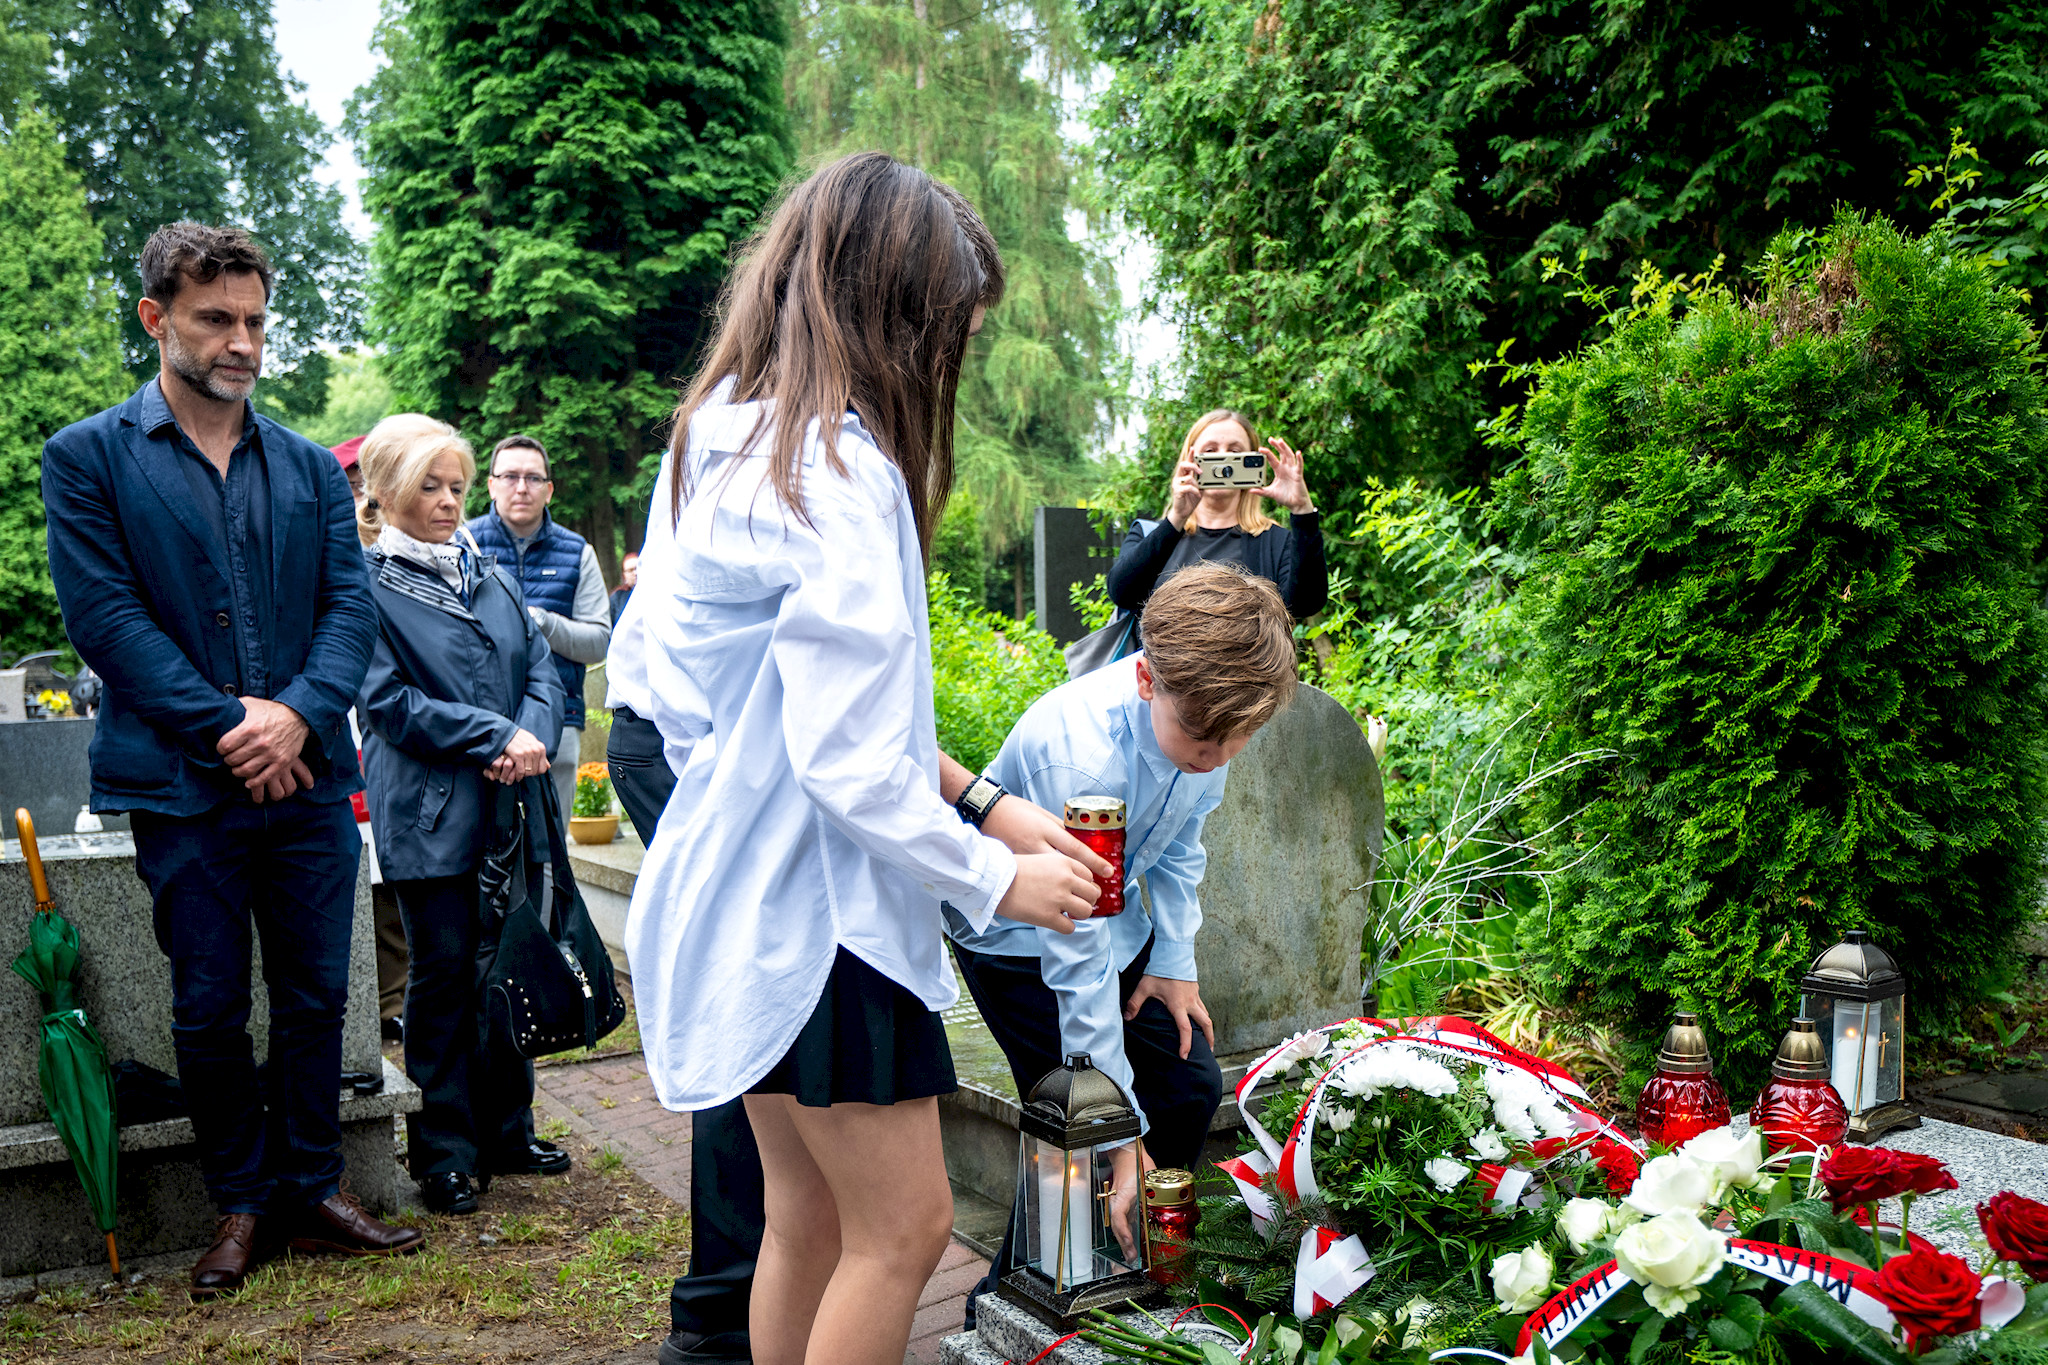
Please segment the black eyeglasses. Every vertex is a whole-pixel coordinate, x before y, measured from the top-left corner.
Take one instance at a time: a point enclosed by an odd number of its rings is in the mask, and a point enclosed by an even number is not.
[[[494,480],[499,480],[517,486],[522,484],[541,487],[553,482],[549,476],[523,473],[493,473],[489,477]]]

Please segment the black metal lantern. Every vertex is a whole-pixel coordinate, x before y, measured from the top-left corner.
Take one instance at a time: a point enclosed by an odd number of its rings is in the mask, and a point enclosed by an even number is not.
[[[1802,982],[1802,1015],[1812,1019],[1827,1055],[1829,1079],[1849,1110],[1848,1139],[1864,1143],[1892,1129],[1919,1127],[1920,1119],[1904,1102],[1905,980],[1890,956],[1870,941],[1867,931],[1850,930],[1844,941],[1821,953]]]
[[[1131,1147],[1137,1170],[1142,1168],[1141,1124],[1131,1103],[1115,1081],[1092,1065],[1088,1054],[1072,1054],[1064,1065],[1039,1080],[1022,1109],[1018,1182],[1014,1214],[1021,1263],[1000,1280],[1000,1294],[1052,1325],[1069,1330],[1085,1312],[1157,1291],[1148,1279],[1142,1200],[1132,1197],[1121,1230],[1113,1224],[1114,1162],[1119,1148]]]

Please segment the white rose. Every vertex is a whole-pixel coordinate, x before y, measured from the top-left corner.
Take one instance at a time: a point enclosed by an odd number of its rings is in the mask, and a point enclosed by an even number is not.
[[[1716,1275],[1726,1256],[1726,1238],[1705,1227],[1692,1212],[1669,1212],[1627,1228],[1616,1238],[1614,1250],[1619,1269],[1632,1281],[1644,1287],[1645,1300],[1667,1318],[1674,1316],[1699,1297],[1698,1287]]]
[[[1699,1135],[1683,1146],[1679,1152],[1708,1171],[1714,1180],[1716,1197],[1729,1187],[1754,1188],[1766,1181],[1760,1170],[1764,1158],[1761,1134],[1753,1129],[1738,1139],[1730,1127],[1722,1127]]]
[[[1558,1229],[1576,1252],[1584,1253],[1590,1245],[1609,1232],[1609,1216],[1613,1208],[1602,1200],[1586,1198],[1573,1198],[1560,1212],[1556,1220]]]
[[[1485,1128],[1473,1137],[1472,1146],[1475,1154],[1484,1160],[1493,1161],[1503,1161],[1509,1152],[1499,1132],[1491,1128]]]
[[[1624,1202],[1650,1218],[1674,1212],[1694,1213],[1708,1203],[1714,1192],[1714,1175],[1681,1151],[1656,1158],[1642,1166],[1638,1178]]]
[[[1470,1169],[1463,1164],[1447,1157],[1440,1156],[1424,1163],[1423,1174],[1432,1181],[1440,1193],[1448,1193],[1470,1174]]]
[[[1550,1297],[1554,1275],[1554,1265],[1549,1255],[1539,1246],[1531,1246],[1517,1254],[1505,1255],[1494,1260],[1491,1269],[1493,1291],[1503,1314],[1525,1314],[1534,1310]]]

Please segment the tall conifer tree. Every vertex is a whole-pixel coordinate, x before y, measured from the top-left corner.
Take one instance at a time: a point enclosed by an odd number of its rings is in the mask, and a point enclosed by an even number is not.
[[[119,401],[127,392],[113,292],[100,272],[103,244],[78,176],[67,166],[53,120],[29,104],[12,116],[0,141],[0,649],[11,653],[62,646],[65,635],[44,552],[44,518],[39,486],[42,442],[61,428]]]
[[[381,229],[373,247],[372,323],[398,403],[454,421],[485,444],[519,429],[545,442],[556,474],[556,515],[591,538],[611,574],[621,545],[638,545],[642,475],[699,342],[730,251],[752,226],[789,165],[781,92],[781,19],[766,0],[618,0],[599,6],[567,0],[419,0],[389,14],[379,39],[392,62],[353,102],[350,123],[366,168],[365,205]]]
[[[978,509],[984,546],[996,555],[1009,554],[1014,605],[1022,604],[1020,542],[1028,540],[1035,506],[1072,497],[1094,479],[1086,458],[1096,451],[1116,375],[1114,283],[1108,264],[1069,235],[1069,218],[1094,205],[1084,167],[1061,134],[1056,84],[1088,61],[1069,0],[1043,0],[1029,6],[991,7],[968,0],[784,0],[791,34],[787,87],[801,154],[807,166],[849,151],[879,149],[922,167],[959,188],[984,216],[1003,251],[1010,281],[1005,301],[988,317],[962,378],[957,408],[960,485],[971,495],[955,516]]]

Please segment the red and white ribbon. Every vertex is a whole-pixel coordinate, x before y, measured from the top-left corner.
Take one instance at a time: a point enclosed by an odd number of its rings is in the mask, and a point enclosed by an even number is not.
[[[1371,1279],[1377,1272],[1358,1235],[1345,1236],[1325,1226],[1305,1230],[1298,1249],[1293,1305],[1294,1314],[1301,1319],[1335,1307]]]

